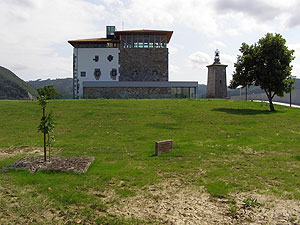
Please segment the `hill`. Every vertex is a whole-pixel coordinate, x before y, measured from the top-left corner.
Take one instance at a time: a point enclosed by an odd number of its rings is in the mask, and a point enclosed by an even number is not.
[[[63,99],[71,99],[73,98],[73,94],[72,90],[73,88],[72,84],[73,80],[72,78],[63,78],[61,79],[54,79],[40,80],[40,79],[33,81],[29,81],[28,84],[37,89],[49,85],[53,85],[56,90],[61,94]]]
[[[282,221],[291,221],[295,224],[300,224],[300,195],[299,191],[300,183],[299,171],[300,167],[299,129],[300,109],[276,106],[277,113],[268,112],[268,104],[259,102],[205,99],[161,100],[100,100],[60,100],[50,101],[47,110],[52,111],[55,117],[56,127],[54,132],[55,140],[52,156],[94,156],[95,160],[85,175],[42,171],[32,174],[27,171],[9,171],[1,173],[0,186],[0,224],[94,224],[225,224],[250,224],[282,224]],[[0,101],[0,168],[8,165],[26,155],[37,155],[42,152],[42,135],[36,132],[42,112],[36,101]],[[172,139],[174,144],[172,153],[155,156],[155,141]]]
[[[242,88],[239,88],[235,89],[228,89],[228,97],[235,96],[245,95],[246,93],[246,89],[244,88],[240,89]],[[264,93],[266,92],[259,87],[257,86],[251,86],[247,88],[249,89],[247,90],[248,94],[257,94]],[[295,84],[294,82],[295,89],[300,89],[300,79],[296,79]]]
[[[36,90],[21,79],[11,71],[5,68],[0,66],[0,99],[14,100],[29,99],[35,98],[37,96],[37,92]]]

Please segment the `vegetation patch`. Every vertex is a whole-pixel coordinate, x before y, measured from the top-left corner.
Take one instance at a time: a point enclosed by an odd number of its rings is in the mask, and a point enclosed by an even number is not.
[[[296,156],[300,156],[299,142],[300,116],[299,109],[280,106],[276,106],[277,112],[269,113],[265,104],[242,101],[212,100],[173,100],[50,100],[47,108],[48,112],[55,112],[56,124],[53,157],[96,157],[87,172],[80,175],[68,172],[61,173],[42,171],[33,174],[20,170],[0,171],[0,213],[5,212],[0,218],[0,224],[22,223],[59,224],[80,222],[87,224],[93,224],[99,221],[104,224],[161,223],[167,214],[169,221],[186,223],[199,224],[198,219],[207,218],[208,224],[223,224],[214,218],[227,218],[230,223],[246,214],[249,220],[260,221],[260,216],[269,215],[270,221],[261,223],[270,224],[274,223],[271,219],[280,223],[289,219],[299,223],[299,211],[300,163]],[[41,111],[36,101],[0,101],[0,168],[5,167],[27,156],[41,156],[43,149],[43,134],[37,131]],[[173,139],[173,152],[155,157],[155,141]],[[243,200],[251,197],[262,203],[261,207],[242,208]],[[127,205],[129,214],[122,208]],[[26,214],[29,218],[21,217]],[[232,216],[225,216],[231,212]]]

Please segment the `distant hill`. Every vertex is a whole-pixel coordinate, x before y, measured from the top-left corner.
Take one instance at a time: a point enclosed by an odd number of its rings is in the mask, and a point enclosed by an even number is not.
[[[64,78],[60,79],[54,79],[40,80],[40,79],[33,81],[29,81],[28,84],[37,89],[49,85],[53,85],[56,90],[61,94],[63,99],[72,99],[73,97],[73,91],[72,93],[73,87],[73,79],[71,78]]]
[[[21,79],[11,71],[5,68],[0,66],[0,99],[3,100],[14,100],[31,99],[35,98],[38,95],[36,90]]]
[[[239,88],[235,89],[228,89],[228,97],[235,96],[245,95],[246,91],[246,89],[244,88],[241,89]],[[248,94],[257,94],[264,93],[266,92],[257,86],[250,86],[247,91]],[[296,79],[295,84],[294,82],[295,89],[300,89],[300,79]]]

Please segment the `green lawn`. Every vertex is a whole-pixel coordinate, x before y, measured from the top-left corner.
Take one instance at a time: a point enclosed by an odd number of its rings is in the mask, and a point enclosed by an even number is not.
[[[6,173],[1,172],[0,188],[11,187],[11,191],[24,202],[21,210],[28,210],[27,203],[37,208],[50,206],[59,209],[67,205],[71,207],[79,207],[78,212],[91,221],[114,223],[139,223],[139,221],[126,221],[121,218],[102,217],[94,218],[93,205],[100,205],[104,211],[107,206],[100,197],[96,197],[91,192],[112,189],[122,198],[135,195],[136,191],[170,177],[179,177],[183,181],[198,187],[204,186],[206,191],[213,195],[226,197],[229,193],[240,192],[263,191],[277,195],[283,198],[300,200],[300,109],[276,106],[277,112],[270,114],[268,104],[242,101],[216,100],[59,100],[48,103],[48,109],[54,113],[56,122],[54,154],[65,156],[94,156],[95,160],[86,174],[80,175],[69,173],[39,172],[31,175],[26,171],[10,171]],[[37,130],[42,110],[35,101],[0,101],[0,149],[13,147],[22,148],[27,146],[42,147],[42,136]],[[154,157],[155,141],[173,139],[174,152]],[[0,159],[0,167],[6,166],[25,155],[19,155]],[[0,207],[8,203],[0,200]],[[72,213],[65,218],[73,218]],[[88,205],[92,207],[79,208]]]

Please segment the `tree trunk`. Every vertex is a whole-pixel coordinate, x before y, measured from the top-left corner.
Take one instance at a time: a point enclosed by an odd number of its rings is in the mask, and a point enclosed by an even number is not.
[[[275,110],[272,100],[274,96],[273,94],[273,97],[271,92],[267,93],[269,92],[265,91],[269,101],[269,105],[270,109],[271,112],[275,112]]]
[[[44,160],[46,163],[46,149],[47,151],[46,146],[46,133],[44,133]],[[43,118],[45,118],[45,108],[43,108]]]

